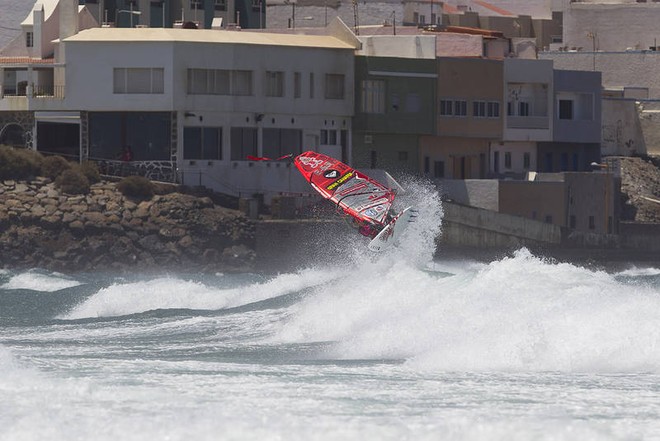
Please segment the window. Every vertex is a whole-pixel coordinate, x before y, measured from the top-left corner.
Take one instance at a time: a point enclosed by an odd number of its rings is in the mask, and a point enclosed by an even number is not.
[[[262,2],[266,0],[251,0],[252,10],[254,11],[258,11],[265,6],[263,4]]]
[[[507,169],[511,169],[512,167],[512,161],[511,152],[505,152],[504,156],[505,164],[505,168]]]
[[[521,116],[529,116],[530,107],[528,102],[527,102],[522,101],[518,103],[518,111],[519,109],[518,115]]]
[[[377,167],[378,160],[377,155],[377,151],[373,150],[371,150],[370,155],[370,168],[373,169]]]
[[[240,71],[209,69],[188,69],[188,94],[197,95],[252,95],[252,71]]]
[[[252,127],[231,127],[231,160],[245,160],[248,155],[257,156],[257,129]]]
[[[361,109],[363,113],[377,114],[381,114],[385,113],[385,81],[381,80],[363,80],[361,83]]]
[[[214,9],[218,11],[225,11],[227,8],[227,4],[226,0],[214,0]]]
[[[527,170],[530,168],[530,162],[531,164],[530,157],[530,153],[528,152],[524,152],[523,157],[523,168]]]
[[[193,9],[202,9],[203,7],[203,0],[190,0],[190,8]]]
[[[509,101],[508,103],[507,101],[507,115],[509,116],[513,116],[514,114],[514,107],[513,102]]]
[[[323,145],[337,145],[337,130],[321,130],[321,138],[320,143]]]
[[[421,100],[418,93],[407,93],[406,96],[406,113],[418,113],[421,109],[422,105]]]
[[[559,119],[566,120],[573,120],[573,101],[569,100],[559,99]]]
[[[267,157],[280,157],[290,153],[296,155],[302,153],[302,130],[298,129],[286,129],[273,128],[269,129],[263,129],[263,137],[262,141],[263,149],[263,155]]]
[[[164,94],[164,68],[113,68],[113,90],[115,94]]]
[[[325,99],[344,99],[344,86],[345,74],[326,74],[325,79]]]
[[[545,218],[545,223],[550,224],[552,224],[552,215],[546,215]]]
[[[500,115],[500,103],[498,102],[488,102],[487,107],[487,116],[493,118],[498,118]]]
[[[293,80],[294,98],[300,98],[301,96],[301,76],[300,72],[294,72]]]
[[[25,36],[26,38],[26,47],[33,47],[34,41],[34,36],[33,32],[26,32]]]
[[[314,80],[314,73],[310,73],[309,76],[309,95],[310,99],[313,99],[314,97],[314,91],[315,87]]]
[[[440,100],[440,115],[445,116],[449,116],[453,115],[453,101],[449,100]]]
[[[473,104],[473,116],[476,117],[486,117],[486,102],[480,101],[474,101]]]
[[[574,215],[570,215],[569,218],[569,224],[570,228],[576,229],[576,216]]]
[[[208,127],[184,127],[184,159],[197,160],[222,160],[222,128]]]
[[[588,221],[590,230],[594,230],[595,228],[595,217],[593,216],[589,216]]]
[[[429,174],[430,170],[430,158],[427,156],[425,156],[424,159],[424,172],[425,174]]]
[[[499,173],[499,168],[500,170],[499,163],[499,153],[500,152],[496,151],[494,153],[494,171],[495,173]]]
[[[454,103],[454,115],[457,116],[466,116],[467,114],[467,101],[461,100],[455,100]]]
[[[445,166],[444,161],[434,161],[434,177],[440,179],[444,178],[445,176]]]
[[[266,77],[266,85],[265,92],[266,96],[273,97],[284,97],[284,72],[280,71],[266,71],[265,75]]]

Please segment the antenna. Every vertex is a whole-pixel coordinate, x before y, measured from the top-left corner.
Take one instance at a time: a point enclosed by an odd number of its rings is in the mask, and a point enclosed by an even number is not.
[[[359,35],[359,26],[358,5],[358,0],[353,0],[354,23],[354,27],[355,35]]]

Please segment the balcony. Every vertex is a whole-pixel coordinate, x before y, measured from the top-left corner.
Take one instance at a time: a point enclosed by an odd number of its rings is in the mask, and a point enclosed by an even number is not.
[[[43,85],[38,85],[28,86],[25,81],[17,84],[5,84],[0,91],[0,98],[26,97],[38,99],[41,98],[52,98],[63,99],[65,96],[65,86]]]

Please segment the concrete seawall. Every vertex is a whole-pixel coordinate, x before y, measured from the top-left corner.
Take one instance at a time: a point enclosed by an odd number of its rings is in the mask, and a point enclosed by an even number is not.
[[[626,225],[622,230],[626,234],[616,235],[604,235],[575,231],[538,221],[476,208],[443,202],[444,215],[441,235],[437,241],[436,256],[444,257],[498,258],[522,247],[526,247],[536,254],[572,262],[656,262],[660,265],[660,225]],[[346,259],[347,253],[352,253],[353,247],[361,241],[368,242],[340,220],[267,220],[257,221],[255,236],[257,267],[268,272],[290,271],[299,268],[322,265],[333,265]]]

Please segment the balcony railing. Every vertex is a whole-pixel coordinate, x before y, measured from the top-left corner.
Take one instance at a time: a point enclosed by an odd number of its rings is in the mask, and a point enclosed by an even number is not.
[[[36,98],[40,98],[44,97],[46,98],[50,97],[55,98],[65,98],[65,86],[56,86],[52,85],[42,86],[38,85],[32,87],[32,97]]]
[[[65,86],[58,86],[48,85],[44,86],[40,85],[29,87],[20,83],[17,85],[5,85],[2,89],[0,96],[0,98],[5,97],[25,97],[29,96],[33,98],[56,98],[63,99],[65,96]]]

